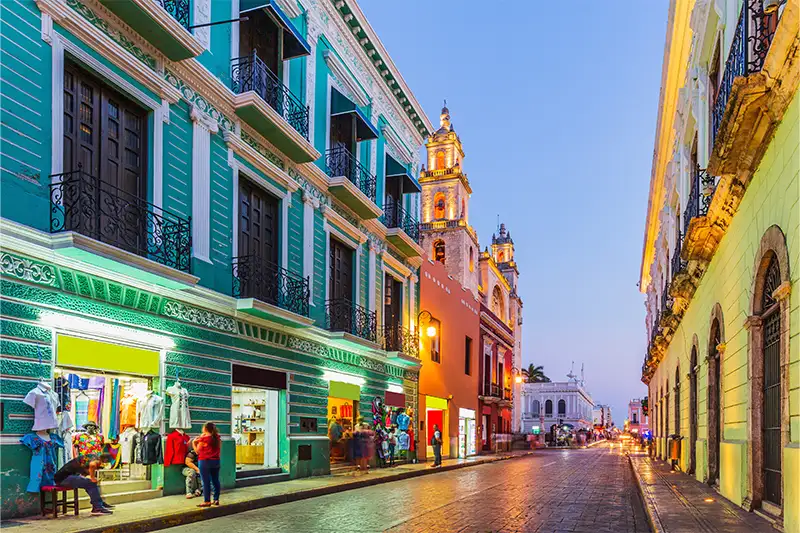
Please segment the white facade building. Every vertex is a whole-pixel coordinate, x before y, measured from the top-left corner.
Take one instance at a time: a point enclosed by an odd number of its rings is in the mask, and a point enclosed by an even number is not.
[[[596,426],[602,426],[606,428],[609,428],[614,425],[610,406],[601,404],[596,404],[592,412],[592,424]]]
[[[591,418],[594,404],[590,395],[584,388],[582,383],[575,380],[565,382],[525,383],[521,384],[521,393],[522,413],[521,428],[524,433],[530,433],[537,425],[544,433],[553,425],[559,423],[572,425],[575,429],[590,428],[592,424]]]

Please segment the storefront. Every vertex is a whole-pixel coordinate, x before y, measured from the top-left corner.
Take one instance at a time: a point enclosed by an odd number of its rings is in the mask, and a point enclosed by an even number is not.
[[[329,382],[329,392],[327,412],[328,436],[330,443],[330,463],[335,464],[343,464],[352,462],[353,458],[352,442],[353,434],[360,419],[359,410],[359,403],[361,392],[360,385],[364,382],[363,378],[328,372]]]
[[[448,417],[448,400],[443,398],[428,395],[425,397],[426,417],[426,433],[427,457],[433,457],[433,449],[430,443],[437,425],[441,433],[442,443],[442,448],[441,452],[443,457],[448,457],[450,452]]]
[[[459,450],[458,457],[462,458],[476,454],[476,426],[475,411],[471,409],[459,408],[459,432],[458,436]]]
[[[236,478],[251,475],[256,471],[280,468],[279,424],[281,405],[281,392],[286,390],[287,374],[256,367],[232,364],[232,394],[231,399],[232,435],[236,448]]]

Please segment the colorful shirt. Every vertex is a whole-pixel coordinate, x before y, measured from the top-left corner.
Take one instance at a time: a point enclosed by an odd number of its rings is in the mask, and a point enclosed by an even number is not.
[[[120,426],[122,430],[128,427],[136,427],[137,398],[132,396],[124,396],[120,403]]]
[[[398,443],[398,449],[402,451],[405,450],[409,450],[409,435],[406,433],[399,433],[401,434],[397,437]]]
[[[397,416],[396,421],[399,429],[404,431],[408,429],[410,418],[407,414],[401,413]]]
[[[41,382],[26,395],[23,402],[34,409],[34,423],[32,429],[34,431],[54,429],[58,427],[58,421],[56,416],[56,412],[59,405],[58,396],[48,384]]]
[[[32,454],[30,466],[30,477],[26,492],[39,492],[42,486],[55,485],[54,477],[56,470],[56,461],[59,448],[63,448],[63,443],[60,437],[54,433],[50,433],[50,440],[45,440],[35,433],[29,433],[20,440],[22,444],[32,450]]]
[[[77,447],[78,455],[80,456],[95,455],[102,453],[104,441],[102,434],[95,434],[83,433],[73,438],[73,445]]]
[[[55,378],[54,386],[54,390],[59,399],[60,406],[58,409],[59,412],[64,411],[71,411],[71,403],[70,386],[68,381],[62,377]]]

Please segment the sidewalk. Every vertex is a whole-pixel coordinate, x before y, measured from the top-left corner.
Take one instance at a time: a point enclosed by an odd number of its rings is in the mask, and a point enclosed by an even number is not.
[[[653,533],[710,533],[714,532],[737,533],[772,533],[776,531],[768,521],[753,513],[749,513],[733,504],[707,485],[686,474],[671,471],[667,463],[653,459],[643,453],[631,453],[629,457]]]
[[[3,521],[2,528],[13,528],[13,533],[101,533],[143,532],[156,530],[304,499],[395,481],[530,455],[533,453],[527,450],[499,455],[471,457],[466,459],[445,459],[441,468],[432,469],[429,463],[403,465],[392,468],[371,470],[368,474],[350,473],[299,479],[266,485],[227,490],[221,494],[221,506],[201,509],[196,506],[203,500],[199,498],[188,500],[182,495],[162,497],[150,500],[119,505],[115,509],[113,515],[94,517],[89,515],[88,511],[82,511],[80,516],[60,516],[56,519],[37,516]]]

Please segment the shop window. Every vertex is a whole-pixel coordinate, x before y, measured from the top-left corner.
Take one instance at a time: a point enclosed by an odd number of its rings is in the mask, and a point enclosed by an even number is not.
[[[274,468],[279,466],[278,440],[278,412],[279,390],[240,386],[233,386],[232,391],[232,434],[236,449],[236,473],[267,468]],[[250,369],[255,371],[260,369]]]
[[[445,242],[440,239],[434,242],[433,246],[433,250],[434,260],[444,264],[446,259]]]
[[[328,435],[330,442],[330,460],[331,464],[344,463],[349,463],[353,461],[353,451],[350,445],[358,418],[358,401],[346,398],[328,397]]]

